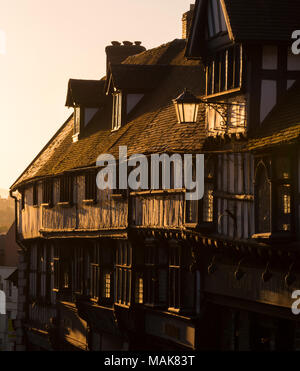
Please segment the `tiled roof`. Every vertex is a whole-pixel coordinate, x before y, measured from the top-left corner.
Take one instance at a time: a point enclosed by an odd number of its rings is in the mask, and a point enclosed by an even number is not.
[[[118,157],[118,148],[122,145],[128,145],[128,155],[135,153],[192,152],[197,152],[201,151],[205,136],[203,113],[200,109],[197,124],[178,124],[172,100],[178,96],[186,87],[191,90],[197,95],[204,95],[205,79],[203,67],[197,61],[186,65],[170,65],[166,67],[156,66],[160,81],[155,89],[147,92],[144,97],[127,118],[127,123],[117,131],[111,133],[111,123],[112,105],[111,98],[105,106],[100,108],[98,112],[87,126],[83,135],[78,142],[72,144],[73,124],[73,117],[62,127],[11,188],[16,189],[20,184],[36,178],[54,175],[73,170],[95,165],[97,157],[102,153],[111,153]],[[157,64],[160,58],[164,55],[164,60],[180,60],[181,57],[175,55],[171,42],[162,47],[147,52],[152,55],[152,63]],[[140,61],[138,56],[134,57],[135,64],[143,64],[146,56],[142,52]],[[182,55],[185,43],[174,41],[175,45],[182,44],[177,53]],[[156,51],[161,57],[156,59]],[[165,72],[160,76],[161,70]],[[128,65],[128,59],[124,62]],[[147,65],[151,64],[149,59]]]
[[[111,65],[111,73],[113,86],[117,89],[131,91],[135,92],[151,90],[153,89],[160,83],[164,76],[168,67],[169,66],[153,65],[140,65],[120,64],[118,65]]]
[[[298,139],[300,135],[300,82],[296,82],[287,92],[281,100],[279,104],[277,104],[262,123],[260,128],[254,132],[249,132],[249,140],[246,148],[251,150],[274,146],[280,144],[289,143]]]
[[[162,45],[156,48],[150,49],[143,52],[137,55],[129,57],[122,63],[126,64],[154,65],[199,65],[198,61],[191,61],[186,59],[184,55],[186,45],[186,41],[182,39],[176,39],[171,42]]]

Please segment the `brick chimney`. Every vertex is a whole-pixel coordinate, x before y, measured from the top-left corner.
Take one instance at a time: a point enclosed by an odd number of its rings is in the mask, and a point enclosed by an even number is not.
[[[182,21],[182,39],[188,39],[189,34],[193,17],[193,16],[195,5],[193,4],[190,5],[190,10],[183,14]]]
[[[138,54],[146,50],[146,48],[142,46],[140,41],[130,42],[132,41],[123,41],[123,44],[117,41],[112,41],[110,45],[105,48],[106,53],[107,57],[107,73],[108,71],[109,63],[114,64],[119,64],[123,62],[126,58],[133,55]]]

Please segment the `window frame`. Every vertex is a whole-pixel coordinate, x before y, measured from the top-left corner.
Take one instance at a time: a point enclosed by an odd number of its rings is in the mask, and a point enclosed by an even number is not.
[[[90,274],[90,278],[89,293],[91,301],[95,302],[102,305],[108,305],[112,304],[113,300],[113,286],[114,288],[113,272],[112,249],[105,244],[102,245],[96,244],[91,248],[90,255],[89,264]],[[109,276],[109,287],[108,285],[107,276]]]
[[[168,254],[167,247],[162,244],[156,243],[155,242],[151,243],[145,243],[144,254],[144,265],[143,288],[143,301],[145,306],[159,308],[168,307]],[[164,300],[161,300],[161,294],[162,296],[161,287],[163,291],[165,285]],[[162,281],[161,273],[165,273],[165,282]]]
[[[59,177],[59,204],[62,204],[67,203],[71,205],[73,204],[73,183],[74,179],[72,175],[68,174],[65,174]]]
[[[95,170],[89,170],[84,174],[85,180],[85,196],[84,201],[89,201],[94,203],[97,202],[97,186],[96,182],[97,176],[97,171]]]
[[[115,265],[115,286],[114,301],[115,305],[123,306],[128,308],[132,305],[133,301],[133,296],[132,289],[133,285],[132,281],[133,275],[133,247],[129,241],[121,241],[117,244],[115,254],[116,254]]]
[[[117,91],[112,94],[113,99],[112,110],[112,131],[116,131],[120,129],[122,125],[122,116],[124,111],[123,108],[124,103],[124,99],[123,95],[121,91]]]
[[[169,284],[168,311],[175,312],[179,312],[183,309],[181,299],[182,301],[182,292],[181,294],[182,286],[181,282],[182,270],[182,250],[180,244],[169,244],[169,273],[168,271],[169,280],[168,278]]]
[[[287,154],[283,148],[283,150],[279,157],[274,153],[261,157],[256,157],[256,165],[254,191],[255,228],[255,234],[251,237],[256,238],[267,238],[276,236],[291,236],[294,232],[295,225],[294,193],[295,185],[294,187],[293,170],[293,157],[292,153]],[[258,213],[259,204],[258,189],[259,185],[257,179],[260,168],[265,168],[265,175],[270,188],[269,219],[269,229],[264,231],[261,230],[259,221],[257,217]],[[285,187],[286,186],[289,190],[288,194],[289,198],[289,206],[288,204],[289,213],[284,214],[284,209],[280,210],[280,188]],[[286,177],[277,175],[277,168],[279,161],[284,158],[286,158],[289,164],[289,176]],[[279,227],[280,220],[288,218],[289,226],[290,227],[285,230]]]
[[[48,178],[50,179],[45,179],[42,184],[43,195],[42,198],[42,204],[44,205],[51,206],[49,207],[53,206],[53,187],[54,183],[52,178]]]
[[[242,44],[237,44],[228,48],[224,49],[216,53],[209,59],[206,65],[206,98],[220,95],[229,94],[235,91],[239,91],[242,87],[243,83],[243,62],[244,56]]]
[[[215,223],[215,216],[216,212],[215,207],[215,201],[214,192],[216,187],[215,186],[216,176],[215,178],[216,170],[216,159],[210,156],[207,158],[205,158],[205,166],[204,189],[204,194],[202,200],[185,200],[185,213],[184,222],[187,227],[194,228],[213,228]],[[210,221],[206,221],[204,217],[205,205],[205,198],[207,194],[207,184],[211,188],[212,194],[212,218]],[[187,219],[189,208],[191,204],[195,211],[194,215],[194,219]],[[212,174],[207,174],[206,170],[209,162],[211,164]],[[195,168],[195,164],[193,164],[193,171]]]

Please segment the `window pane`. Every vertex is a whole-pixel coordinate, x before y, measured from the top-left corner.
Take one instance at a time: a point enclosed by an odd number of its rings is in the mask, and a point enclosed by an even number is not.
[[[286,184],[287,185],[280,185],[278,188],[278,201],[279,205],[278,210],[278,230],[283,231],[289,231],[291,228],[291,192],[290,185]]]
[[[205,186],[205,193],[203,199],[203,221],[206,222],[213,222],[213,184],[209,183],[206,183]]]

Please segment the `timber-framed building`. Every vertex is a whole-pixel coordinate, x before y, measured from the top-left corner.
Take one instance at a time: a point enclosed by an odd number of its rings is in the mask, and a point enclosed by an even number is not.
[[[299,318],[291,312],[293,290],[300,289],[299,263],[300,119],[299,97],[300,58],[290,53],[291,35],[299,23],[300,7],[296,1],[254,0],[206,0],[198,1],[183,17],[183,37],[148,51],[138,42],[114,42],[106,48],[107,60],[106,76],[96,81],[70,79],[65,103],[75,111],[13,185],[10,189],[16,200],[17,240],[20,246],[18,336],[19,349],[103,350],[299,350]],[[100,154],[110,154],[118,158],[119,146],[127,146],[128,154],[205,154],[204,197],[199,201],[186,201],[186,189],[174,188],[174,181],[167,190],[161,184],[157,190],[100,190],[96,187],[97,159]],[[201,100],[195,122],[178,123],[173,101],[186,88]]]

